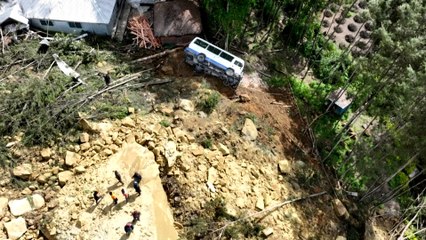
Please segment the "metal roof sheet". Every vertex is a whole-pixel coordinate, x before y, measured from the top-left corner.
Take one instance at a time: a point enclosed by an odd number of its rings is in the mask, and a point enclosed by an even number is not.
[[[25,15],[28,19],[37,19],[56,20],[70,22],[101,23],[105,24],[109,23],[113,12],[116,1],[114,0],[18,0],[22,8]]]

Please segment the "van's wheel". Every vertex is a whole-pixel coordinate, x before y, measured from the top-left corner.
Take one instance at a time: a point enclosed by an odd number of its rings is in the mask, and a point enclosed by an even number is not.
[[[228,70],[227,68],[225,72],[227,76],[233,76],[234,74],[234,70],[230,68],[228,68]]]
[[[202,63],[203,62],[206,60],[206,55],[202,53],[198,54],[196,57],[198,62]]]

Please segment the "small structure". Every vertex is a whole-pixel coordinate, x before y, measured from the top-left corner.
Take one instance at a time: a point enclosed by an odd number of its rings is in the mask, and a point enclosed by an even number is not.
[[[118,8],[125,0],[40,0],[14,0],[14,6],[18,6],[21,11],[18,17],[11,15],[15,21],[23,22],[25,18],[29,24],[35,27],[48,31],[71,33],[78,34],[82,32],[86,32],[101,35],[111,35],[113,27],[115,23]],[[0,15],[2,16],[7,16],[7,12],[13,10],[7,10]]]
[[[346,112],[352,102],[352,101],[347,95],[347,91],[342,89],[343,88],[338,88],[337,90],[333,91],[328,95],[326,104],[328,105],[333,103],[332,108],[331,108],[336,114],[341,115]]]
[[[192,1],[184,0],[178,0],[174,1],[160,2],[155,3],[153,12],[154,18],[154,33],[156,37],[159,37],[162,44],[185,45],[192,41],[202,30],[200,11],[198,7]]]

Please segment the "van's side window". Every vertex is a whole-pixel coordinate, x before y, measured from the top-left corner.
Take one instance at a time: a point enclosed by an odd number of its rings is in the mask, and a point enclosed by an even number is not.
[[[207,50],[208,50],[213,53],[217,55],[221,52],[221,50],[210,45],[211,46],[208,46]]]
[[[220,57],[221,57],[229,61],[229,62],[233,62],[231,61],[235,58],[234,57],[224,52],[222,52],[221,54],[220,52]]]
[[[205,48],[209,45],[207,43],[199,39],[197,39],[194,43],[203,48]]]

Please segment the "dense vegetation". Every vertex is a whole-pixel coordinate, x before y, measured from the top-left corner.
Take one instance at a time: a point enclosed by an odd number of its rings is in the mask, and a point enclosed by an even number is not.
[[[246,0],[248,1],[203,1],[203,6],[210,19],[210,32],[212,39],[226,47],[231,46],[243,48],[251,55],[256,55],[269,60],[271,77],[266,80],[272,88],[280,87],[291,88],[297,98],[297,103],[307,120],[307,134],[311,131],[316,148],[313,150],[329,171],[335,175],[337,194],[358,192],[359,196],[359,206],[364,217],[370,216],[373,212],[388,202],[396,199],[405,210],[399,221],[407,223],[407,228],[395,228],[392,234],[405,236],[413,239],[422,234],[423,225],[412,226],[414,221],[421,222],[425,213],[422,209],[426,201],[424,197],[425,183],[424,171],[426,167],[425,155],[426,143],[425,133],[426,55],[426,5],[422,0],[397,1],[376,0],[367,2],[359,1],[301,1],[291,0],[271,1]],[[322,34],[320,28],[322,11],[336,12],[340,6],[341,12],[338,16],[342,19],[354,14],[354,9],[368,6],[368,10],[356,19],[371,30],[370,47],[363,53],[357,52],[350,46],[337,46],[330,37],[336,29],[328,29],[327,34]],[[339,88],[347,91],[353,101],[349,110],[342,116],[334,114],[331,107],[333,102],[325,105],[326,99],[330,92]],[[299,65],[313,72],[314,80],[306,81],[308,71],[301,72],[288,60],[299,56],[303,57]],[[263,54],[271,49],[284,49],[287,59],[281,55],[277,55],[278,60]],[[365,44],[356,42],[354,46]],[[240,11],[234,10],[240,7]]]

